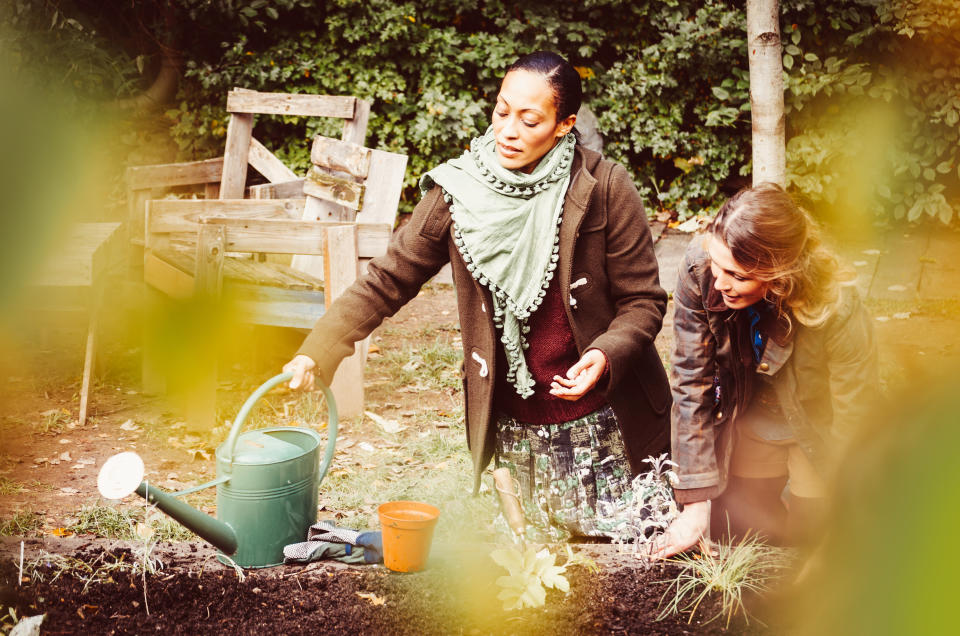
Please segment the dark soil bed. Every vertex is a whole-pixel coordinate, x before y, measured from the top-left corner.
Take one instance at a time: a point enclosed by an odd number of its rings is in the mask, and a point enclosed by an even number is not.
[[[505,612],[497,598],[496,578],[503,574],[482,549],[439,552],[425,571],[411,574],[392,573],[381,566],[346,566],[330,562],[247,571],[243,582],[234,570],[217,563],[208,547],[185,544],[157,548],[153,554],[163,559],[163,569],[146,577],[146,601],[143,576],[116,570],[107,581],[88,583],[89,575],[65,574],[52,581],[52,570],[41,564],[42,581],[29,578],[18,587],[18,558],[7,544],[0,569],[3,607],[14,607],[19,618],[44,613],[43,634],[261,634],[296,634],[319,633],[354,634],[695,634],[743,633],[748,627],[740,623],[725,631],[721,620],[704,625],[677,615],[658,622],[660,599],[667,581],[676,573],[675,566],[637,567],[629,554],[618,558],[629,565],[602,567],[597,573],[578,566],[569,570],[570,594],[549,591],[545,608]],[[127,547],[80,543],[71,554],[89,564],[137,560]],[[748,630],[758,634],[755,621]]]

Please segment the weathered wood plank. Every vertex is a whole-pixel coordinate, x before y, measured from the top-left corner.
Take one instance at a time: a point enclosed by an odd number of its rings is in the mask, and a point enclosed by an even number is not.
[[[303,220],[312,220],[344,222],[353,222],[356,217],[356,211],[326,200],[310,196],[307,196],[305,202],[303,216]]]
[[[201,218],[206,217],[218,217],[248,219],[286,219],[297,220],[302,214],[304,199],[283,199],[253,200],[241,199],[225,201],[190,200],[152,200],[149,205],[149,230],[151,234],[195,231]]]
[[[326,286],[325,302],[327,307],[355,281],[359,274],[358,263],[356,226],[344,225],[327,227],[326,246],[324,253],[324,266]],[[364,394],[363,387],[363,371],[364,353],[361,346],[358,342],[354,348],[354,353],[340,364],[335,374],[331,387],[337,402],[338,411],[344,418],[359,415],[363,409]]]
[[[366,187],[365,200],[357,215],[357,221],[365,223],[389,223],[391,227],[395,224],[400,197],[402,191],[405,171],[408,159],[406,155],[376,150],[372,151],[370,173],[365,183]]]
[[[372,151],[360,145],[317,135],[314,140],[311,151],[311,162],[318,166],[347,173],[355,177],[366,179],[369,173]]]
[[[341,96],[275,93],[232,90],[227,97],[227,111],[231,113],[264,114],[299,116],[330,117],[348,119],[354,118],[357,99],[351,96]]]
[[[364,224],[332,223],[283,219],[242,219],[217,217],[204,219],[206,223],[224,225],[227,229],[227,240],[226,247],[227,251],[302,254],[323,254],[324,229],[342,227],[356,227],[358,238],[358,247],[356,251],[361,255],[384,252],[392,234],[392,228],[386,224]]]
[[[222,288],[222,280],[223,266],[226,248],[226,230],[221,226],[210,224],[201,223],[198,233],[198,238],[196,254],[195,294],[219,298]]]
[[[147,284],[176,300],[186,300],[192,297],[194,292],[194,279],[192,272],[188,274],[153,252],[147,252],[144,257],[144,279]]]
[[[128,207],[127,220],[127,235],[129,240],[141,245],[144,244],[145,236],[144,237],[145,225],[146,202],[150,197],[150,191],[146,189],[132,190],[127,190],[127,203]]]
[[[303,186],[305,180],[302,177],[289,181],[256,185],[248,187],[248,198],[257,200],[272,199],[304,199]]]
[[[255,138],[251,137],[248,155],[248,163],[256,170],[271,182],[284,182],[294,180],[298,178],[296,174],[259,141]]]
[[[270,287],[242,284],[236,284],[225,288],[224,293],[229,295],[233,316],[239,320],[256,324],[305,329],[312,328],[315,322],[325,311],[324,293],[320,291],[289,290],[276,287]]]
[[[208,200],[215,200],[219,199],[219,195],[220,189],[219,182],[214,183],[209,183],[205,184],[204,191],[204,198]]]
[[[224,259],[223,274],[223,282],[224,294],[233,294],[236,287],[245,285],[251,288],[262,286],[287,290],[289,294],[295,295],[304,292],[321,292],[324,288],[323,281],[281,263],[259,262],[248,259],[228,257]],[[196,262],[193,251],[170,249],[150,253],[151,262],[146,266],[148,282],[158,288],[172,290],[175,297],[183,299],[191,296],[193,288],[193,278]],[[166,268],[173,268],[178,272],[171,272]],[[156,264],[158,260],[162,262],[163,266]]]
[[[96,346],[98,326],[104,291],[102,281],[98,281],[95,287],[88,318],[88,326],[84,359],[83,373],[81,383],[78,423],[81,427],[86,424],[90,388],[96,357]]]
[[[334,176],[313,165],[307,175],[303,190],[306,195],[329,201],[353,210],[360,210],[362,206],[365,187],[362,185],[344,178]]]
[[[231,116],[228,126],[222,176],[220,183],[220,199],[242,199],[244,192],[249,152],[252,137],[253,115],[249,114],[238,113]]]
[[[121,257],[121,224],[113,222],[100,222],[98,223],[78,223],[71,225],[49,257],[41,263],[30,280],[30,285],[68,287],[74,286],[85,287],[92,286],[100,274],[104,272],[110,264]]]
[[[220,182],[223,172],[224,158],[220,157],[200,161],[127,167],[126,172],[126,187],[130,190],[139,190],[153,188],[162,188]]]
[[[355,109],[352,118],[345,121],[341,137],[342,141],[356,144],[361,146],[365,145],[365,141],[371,107],[370,102],[362,99],[357,99]]]

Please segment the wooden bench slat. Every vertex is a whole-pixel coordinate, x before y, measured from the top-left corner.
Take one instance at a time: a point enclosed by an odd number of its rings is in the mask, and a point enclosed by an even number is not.
[[[291,267],[280,263],[262,263],[243,258],[229,257],[224,259],[223,276],[225,289],[232,289],[239,284],[245,284],[252,287],[258,285],[288,290],[292,294],[303,292],[318,292],[324,289],[323,281]],[[195,266],[195,254],[191,251],[180,249],[167,249],[149,252],[145,260],[145,277],[148,282],[164,291],[173,290],[175,298],[186,299],[192,295]]]
[[[187,185],[195,185],[209,183],[217,183],[221,180],[223,168],[223,157],[191,162],[128,167],[126,171],[126,185],[131,190],[138,190],[164,188]]]
[[[274,93],[235,90],[228,93],[227,100],[227,111],[231,113],[267,114],[295,116],[329,117],[347,119],[353,118],[358,98],[350,96],[341,96]]]
[[[283,199],[303,199],[304,195],[303,189],[304,179],[300,178],[289,181],[255,185],[248,188],[249,198],[256,200]]]
[[[268,149],[260,142],[255,138],[251,138],[248,153],[248,163],[271,182],[285,182],[297,179],[297,175]]]

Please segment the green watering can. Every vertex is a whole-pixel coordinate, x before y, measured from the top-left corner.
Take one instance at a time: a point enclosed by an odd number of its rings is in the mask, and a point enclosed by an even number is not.
[[[267,567],[282,564],[284,545],[305,541],[308,528],[316,522],[318,486],[329,469],[334,454],[338,423],[335,399],[327,386],[320,385],[328,405],[328,440],[322,465],[318,465],[321,437],[311,429],[299,427],[279,427],[255,430],[239,434],[244,422],[257,401],[272,388],[291,379],[293,373],[282,373],[270,379],[253,392],[240,409],[226,441],[216,449],[217,479],[173,494],[143,482],[144,466],[140,457],[132,452],[121,453],[108,459],[98,475],[98,490],[107,499],[119,499],[135,492],[220,550],[219,560],[226,563],[225,554],[240,567]],[[217,485],[216,520],[176,498]]]

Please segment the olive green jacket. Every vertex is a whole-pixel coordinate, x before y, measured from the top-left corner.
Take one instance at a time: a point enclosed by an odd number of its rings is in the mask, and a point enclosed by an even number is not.
[[[670,390],[666,375],[653,343],[661,327],[667,296],[660,286],[653,242],[639,194],[624,168],[577,145],[559,233],[559,260],[556,272],[568,318],[580,353],[591,347],[603,351],[608,361],[607,399],[617,415],[633,471],[644,469],[643,459],[668,447]],[[493,323],[490,292],[472,278],[454,244],[451,215],[439,188],[434,188],[418,203],[409,222],[397,232],[384,256],[371,260],[366,273],[330,306],[298,351],[316,361],[319,378],[328,384],[340,360],[353,352],[353,343],[363,338],[417,294],[421,286],[450,261],[456,289],[464,355],[463,373],[467,441],[473,457],[476,484],[494,454],[493,395],[496,374],[506,372],[496,367],[496,348],[501,346]]]
[[[674,347],[671,360],[671,381],[674,400],[672,412],[672,456],[678,465],[675,492],[680,504],[711,499],[721,494],[726,485],[737,417],[749,404],[758,374],[771,375],[778,402],[798,444],[821,472],[826,472],[837,452],[875,406],[878,385],[875,341],[871,320],[852,285],[841,288],[841,303],[826,323],[816,329],[774,318],[762,328],[770,334],[759,366],[754,359],[747,311],[728,309],[714,286],[709,257],[703,246],[703,236],[692,239],[680,268],[677,290],[674,295]]]

